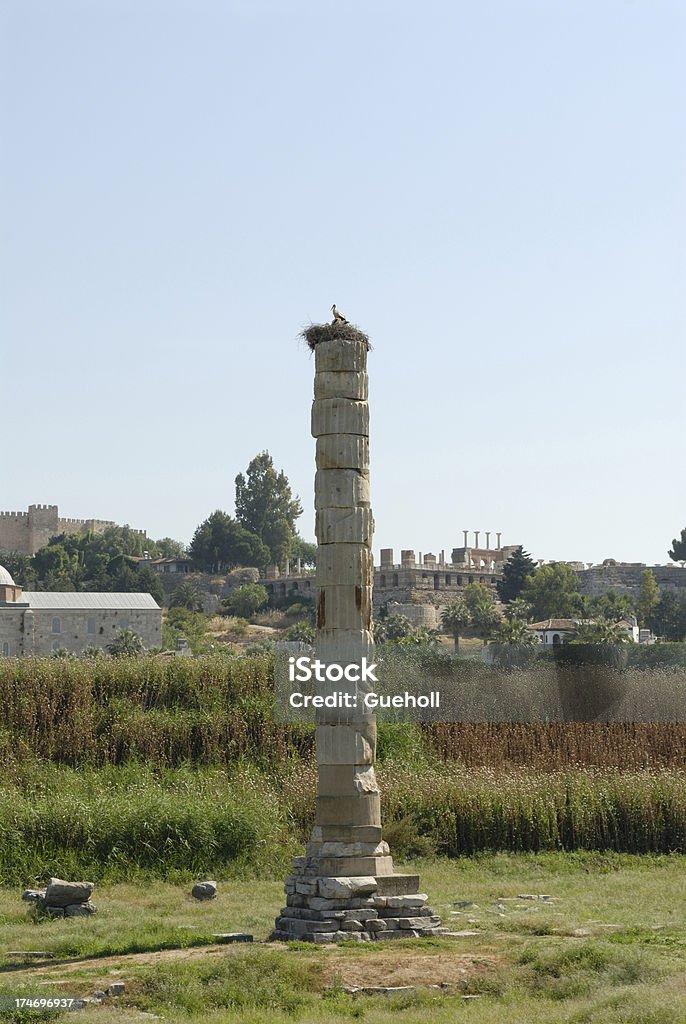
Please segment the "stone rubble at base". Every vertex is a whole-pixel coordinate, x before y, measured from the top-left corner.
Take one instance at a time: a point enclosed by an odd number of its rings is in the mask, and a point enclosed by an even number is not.
[[[426,904],[428,898],[426,894],[416,892],[419,880],[417,875],[355,876],[329,877],[303,873],[302,858],[294,858],[295,873],[287,877],[285,884],[286,904],[278,917],[271,939],[285,941],[297,940],[318,943],[332,943],[344,941],[374,941],[436,936],[441,935],[440,920]]]

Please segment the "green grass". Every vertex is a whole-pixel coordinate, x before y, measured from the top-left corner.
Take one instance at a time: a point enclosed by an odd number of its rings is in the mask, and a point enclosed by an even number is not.
[[[99,882],[139,878],[187,878],[208,873],[220,876],[284,874],[290,858],[306,841],[313,821],[317,767],[311,762],[280,763],[268,772],[244,759],[230,769],[132,763],[75,769],[43,760],[6,765],[0,787],[0,884],[31,885],[42,876],[83,877]],[[686,848],[686,774],[668,770],[631,773],[581,770],[555,772],[470,770],[437,761],[414,759],[410,748],[405,759],[388,759],[378,767],[386,832],[396,857],[457,856],[498,850],[528,852],[589,850],[648,853],[684,852]]]
[[[422,886],[447,925],[478,932],[474,937],[348,947],[333,951],[315,947],[224,947],[218,955],[148,964],[127,962],[124,953],[200,943],[215,931],[247,930],[264,940],[281,905],[281,881],[231,880],[220,886],[217,900],[201,904],[188,897],[188,887],[165,884],[100,886],[94,896],[100,911],[91,919],[33,922],[17,891],[0,890],[0,952],[7,949],[45,949],[61,957],[121,954],[106,970],[88,959],[66,974],[54,967],[54,980],[67,979],[53,990],[82,996],[110,980],[125,979],[127,995],[109,1005],[79,1012],[79,1022],[146,1021],[142,1013],[155,1013],[169,1022],[224,1024],[273,1021],[328,1022],[360,1018],[373,1023],[398,1020],[406,1024],[463,1020],[484,1023],[544,1024],[680,1024],[686,1017],[686,924],[682,912],[686,857],[546,853],[521,855],[502,854],[407,864],[401,868],[420,871]],[[431,959],[468,954],[486,966],[449,996],[427,990],[396,997],[350,997],[332,982],[331,958],[371,964],[380,957],[423,958],[427,982],[438,978]],[[0,994],[26,985],[36,993],[39,973],[6,973],[0,959]],[[551,903],[515,899],[521,893],[552,895]],[[480,996],[471,1002],[462,1000],[464,992]]]

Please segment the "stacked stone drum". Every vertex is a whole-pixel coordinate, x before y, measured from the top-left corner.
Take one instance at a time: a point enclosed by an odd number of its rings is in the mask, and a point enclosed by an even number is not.
[[[375,778],[376,722],[364,706],[365,684],[358,685],[357,706],[317,710],[316,735],[318,786],[315,823],[305,856],[293,858],[293,873],[285,880],[286,904],[277,920],[273,938],[331,942],[354,939],[359,941],[435,935],[440,922],[426,905],[427,896],[418,892],[419,876],[395,874],[388,846],[382,839],[379,789]],[[311,430],[316,442],[315,510],[317,543],[317,616],[316,655],[324,664],[373,663],[372,608],[373,564],[372,552],[373,520],[370,499],[367,339],[349,328],[339,337],[333,324],[326,339],[315,346],[315,380]],[[318,694],[332,694],[341,683],[318,683]]]

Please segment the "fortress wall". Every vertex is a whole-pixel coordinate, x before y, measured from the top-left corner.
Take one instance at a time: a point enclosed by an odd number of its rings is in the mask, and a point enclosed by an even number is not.
[[[16,552],[29,553],[29,527],[28,512],[0,512],[0,550]]]
[[[578,572],[581,593],[587,596],[597,596],[613,591],[639,597],[641,592],[642,574],[647,568],[653,573],[660,591],[669,591],[686,595],[686,568],[663,566],[621,566],[596,566]]]

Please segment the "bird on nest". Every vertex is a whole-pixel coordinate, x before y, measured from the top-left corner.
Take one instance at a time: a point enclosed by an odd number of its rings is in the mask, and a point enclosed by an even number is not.
[[[344,324],[348,324],[349,322],[346,318],[341,312],[337,310],[335,303],[331,307],[333,315],[333,319],[332,324],[340,323]]]

